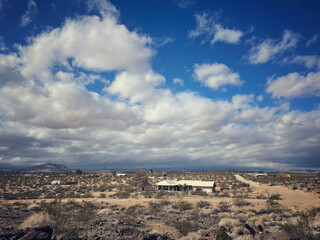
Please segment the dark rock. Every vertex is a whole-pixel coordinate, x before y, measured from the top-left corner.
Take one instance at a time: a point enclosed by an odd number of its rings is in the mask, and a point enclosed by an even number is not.
[[[138,230],[137,230],[133,228],[127,227],[128,228],[123,228],[119,230],[118,231],[118,235],[122,236],[133,235],[136,233],[137,233]]]
[[[53,230],[51,227],[43,227],[39,228],[36,228],[28,230],[26,234],[18,240],[50,240],[52,236]]]
[[[216,240],[229,240],[233,239],[226,233],[226,230],[223,226],[219,228],[216,232]]]
[[[150,233],[152,234],[147,234],[143,236],[142,240],[169,240],[172,238],[169,238],[169,237],[165,235],[161,235],[157,233]]]
[[[9,239],[18,239],[22,237],[24,235],[25,235],[26,232],[23,230],[11,230],[11,231],[4,233],[0,235],[0,239],[6,240]]]
[[[265,231],[264,230],[263,226],[260,224],[258,226],[258,230],[261,232]]]
[[[245,228],[248,229],[251,235],[255,235],[256,233],[254,229],[250,226],[247,224],[245,224]]]

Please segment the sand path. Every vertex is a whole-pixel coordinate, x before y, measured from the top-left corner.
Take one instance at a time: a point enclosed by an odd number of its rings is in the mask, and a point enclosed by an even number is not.
[[[283,201],[280,202],[284,205],[288,205],[286,206],[291,207],[295,206],[301,209],[305,207],[309,208],[313,206],[315,206],[319,207],[320,205],[320,201],[319,194],[315,194],[315,195],[311,193],[302,191],[300,190],[293,190],[289,188],[281,186],[271,186],[248,180],[237,174],[235,174],[236,179],[239,181],[250,184],[250,186],[255,192],[262,193],[266,195],[271,194],[280,194],[283,200]]]

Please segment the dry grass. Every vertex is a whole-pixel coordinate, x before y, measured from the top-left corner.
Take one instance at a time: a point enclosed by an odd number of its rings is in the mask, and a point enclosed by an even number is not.
[[[22,229],[40,227],[51,226],[55,224],[55,223],[50,217],[48,213],[35,213],[25,220],[21,225],[21,227]]]

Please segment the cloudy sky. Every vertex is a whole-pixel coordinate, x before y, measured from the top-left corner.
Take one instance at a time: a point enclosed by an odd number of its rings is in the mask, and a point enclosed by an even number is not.
[[[26,166],[47,162],[63,163],[70,167],[98,169],[103,167],[110,168],[220,168],[229,167],[286,169],[291,168],[320,168],[320,3],[316,0],[217,1],[213,0],[89,0],[25,0],[0,0],[0,167]]]

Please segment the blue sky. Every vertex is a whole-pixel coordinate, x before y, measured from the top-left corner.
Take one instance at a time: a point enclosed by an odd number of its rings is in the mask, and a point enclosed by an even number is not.
[[[0,166],[6,167],[51,162],[64,163],[72,167],[93,168],[137,168],[142,167],[165,168],[211,168],[232,167],[284,169],[291,168],[319,168],[320,118],[319,100],[320,92],[320,4],[316,1],[291,0],[287,1],[220,1],[198,0],[130,1],[85,0],[71,1],[16,1],[0,0]]]

